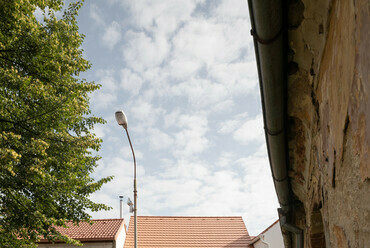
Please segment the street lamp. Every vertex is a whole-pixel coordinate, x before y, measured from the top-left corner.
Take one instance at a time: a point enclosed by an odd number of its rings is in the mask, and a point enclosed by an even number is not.
[[[125,113],[121,110],[115,112],[115,116],[118,124],[122,126],[125,129],[129,142],[133,156],[134,164],[134,210],[133,208],[134,216],[134,247],[137,248],[137,194],[136,175],[136,160],[134,151],[130,138],[127,128],[127,119]]]

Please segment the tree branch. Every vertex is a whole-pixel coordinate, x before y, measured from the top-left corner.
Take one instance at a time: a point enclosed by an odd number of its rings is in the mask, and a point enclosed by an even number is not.
[[[15,52],[15,50],[13,49],[3,49],[5,50],[0,50],[1,53],[8,52]]]

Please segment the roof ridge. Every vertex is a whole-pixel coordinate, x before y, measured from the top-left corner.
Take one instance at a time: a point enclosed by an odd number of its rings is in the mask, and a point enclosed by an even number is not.
[[[101,221],[108,221],[115,220],[113,221],[120,220],[124,221],[124,218],[120,218],[110,219],[106,218],[108,219],[96,219],[84,220],[80,220],[79,223],[86,223],[90,221],[96,221],[94,222]],[[70,220],[66,221],[66,223],[74,222],[72,221],[74,220]]]
[[[124,220],[124,218],[115,218],[111,219],[107,218],[108,219],[92,219],[89,221],[99,221],[114,220]]]

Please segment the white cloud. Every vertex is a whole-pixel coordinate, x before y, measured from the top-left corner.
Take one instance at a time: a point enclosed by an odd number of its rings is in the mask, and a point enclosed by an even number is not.
[[[267,156],[260,156],[257,152],[251,156],[240,159],[237,161],[244,169],[244,179],[247,197],[249,198],[250,203],[246,207],[245,217],[247,218],[248,228],[251,233],[257,234],[266,228],[270,224],[277,219],[277,214],[278,202],[274,188]]]
[[[174,154],[177,156],[181,157],[186,156],[186,157],[203,152],[207,147],[209,145],[209,141],[208,140],[205,136],[206,130],[204,127],[192,127],[179,132],[175,134],[176,144],[177,148]]]
[[[95,91],[91,96],[91,103],[92,109],[97,110],[105,109],[106,108],[113,105],[114,102],[116,101],[117,97],[114,93],[103,92],[101,91]]]
[[[247,62],[241,62],[226,64],[219,64],[211,66],[209,70],[209,75],[217,82],[223,84],[232,95],[244,95],[250,93],[257,93],[257,85],[258,81],[257,72],[256,66],[254,61]]]
[[[129,92],[133,95],[137,95],[139,92],[142,86],[144,81],[143,80],[140,76],[139,74],[135,73],[130,70],[126,68],[120,71],[121,83],[122,88]]]
[[[103,42],[104,45],[110,49],[113,49],[114,47],[120,40],[121,39],[120,26],[117,22],[113,21],[105,30],[104,34],[102,38]]]
[[[135,99],[129,103],[129,105],[128,109],[130,109],[131,116],[138,120],[137,124],[139,124],[136,126],[147,127],[154,127],[160,115],[162,115],[166,112],[161,107],[157,107],[155,106],[149,101],[143,98],[138,98],[140,99]]]
[[[165,35],[171,33],[183,22],[189,19],[195,8],[197,3],[204,2],[203,0],[192,0],[177,2],[179,1],[167,0],[158,1],[142,0],[138,0],[132,1],[123,2],[124,8],[129,7],[131,11],[132,17],[132,23],[138,28],[146,30],[148,32],[163,34]]]
[[[164,117],[164,127],[166,128],[170,128],[170,127],[179,125],[179,122],[178,124],[177,120],[180,116],[180,109],[176,109],[171,112],[166,114]]]
[[[196,179],[201,180],[208,177],[209,176],[211,172],[209,169],[207,164],[203,162],[199,161],[193,161],[186,159],[181,159],[174,161],[177,163],[171,163],[166,165],[164,173],[161,173],[161,177],[168,178],[179,179]]]
[[[124,158],[112,156],[108,158],[104,158],[100,163],[100,165],[96,171],[95,170],[95,175],[98,175],[100,177],[110,176],[113,175],[114,179],[108,183],[103,186],[105,191],[112,195],[117,196],[120,194],[128,194],[132,192],[133,186],[134,165],[132,160],[132,156],[130,153],[131,157],[127,160]],[[146,173],[145,168],[139,163],[137,163],[137,177],[145,178]],[[127,189],[129,189],[127,193]]]
[[[100,91],[113,92],[117,89],[117,85],[114,78],[115,72],[114,70],[98,70],[96,74],[96,77],[100,79],[99,80],[98,83],[102,85]]]
[[[127,43],[123,48],[123,55],[126,62],[129,67],[135,71],[141,72],[149,68],[155,67],[160,65],[164,60],[168,54],[170,46],[165,38],[161,37],[150,37],[143,32],[139,32],[127,31],[126,36]]]
[[[198,70],[202,68],[202,63],[200,60],[196,60],[193,58],[184,58],[186,57],[181,58],[174,56],[170,61],[167,69],[171,72],[171,76],[175,79],[180,80],[184,80],[192,76],[197,73]]]
[[[173,83],[171,79],[171,72],[164,66],[160,67],[154,67],[148,68],[144,71],[138,74],[143,78],[146,87],[143,86],[141,92],[140,90],[140,95],[144,97],[148,100],[152,100],[155,98],[160,99],[171,98],[170,85]]]
[[[253,155],[237,160],[237,163],[243,167],[245,172],[244,176],[244,180],[250,184],[250,187],[248,188],[248,192],[258,192],[265,189],[265,187],[260,187],[265,183],[272,183],[272,179],[270,170],[268,158],[265,156],[260,156],[257,154],[253,154]]]
[[[212,82],[208,80],[204,79],[191,79],[180,84],[172,86],[172,93],[176,96],[186,96],[192,105],[197,108],[202,108],[210,106],[208,105],[213,105],[223,101],[229,96],[229,92],[225,86],[221,84]]]
[[[229,170],[225,170],[211,171],[207,169],[203,172],[198,170],[210,165],[194,164],[188,163],[188,167],[185,171],[180,167],[176,168],[178,171],[176,179],[180,183],[177,185],[172,185],[169,192],[166,193],[166,198],[169,195],[175,195],[172,199],[174,201],[180,200],[186,204],[185,214],[190,215],[235,215],[235,211],[241,213],[245,206],[246,199],[242,188],[243,183],[236,173]],[[196,183],[196,187],[192,187],[185,182],[190,182],[188,181]],[[186,191],[184,193],[181,189],[184,182],[186,186]],[[190,174],[189,179],[184,180],[183,176]],[[177,195],[173,194],[177,191]]]
[[[234,19],[239,18],[248,19],[248,8],[247,1],[233,0],[224,0],[212,10],[212,14],[215,16],[219,18],[227,18]]]
[[[33,13],[37,21],[41,23],[41,24],[45,24],[44,19],[44,17],[49,18],[51,13],[52,11],[57,19],[61,19],[63,15],[63,11],[66,7],[67,6],[62,6],[62,9],[57,11],[52,10],[47,6],[46,6],[43,11],[40,7],[36,6],[35,10]]]
[[[114,208],[110,211],[104,211],[97,213],[93,214],[94,218],[119,218],[119,203],[118,196],[123,195],[125,198],[125,202],[127,201],[127,197],[131,197],[133,189],[133,162],[129,160],[124,159],[120,157],[110,157],[108,158],[104,158],[99,161],[99,166],[95,170],[93,176],[97,179],[108,176],[114,176],[113,180],[102,186],[101,190],[92,194],[90,198],[95,202],[103,203]],[[145,170],[140,164],[137,167],[138,178],[142,178],[145,177]],[[128,221],[128,211],[125,205],[124,210],[125,216],[125,220]]]
[[[235,131],[242,124],[243,120],[244,120],[247,118],[248,114],[249,113],[245,112],[235,116],[235,117],[228,120],[224,121],[220,124],[220,129],[217,131],[222,134],[227,134]]]
[[[149,128],[148,133],[148,139],[150,144],[150,148],[154,150],[166,150],[172,146],[174,142],[174,140],[172,137],[158,129],[159,128]]]
[[[209,108],[210,112],[214,112],[215,113],[219,112],[220,113],[226,111],[227,111],[234,108],[235,104],[234,100],[232,99],[224,99],[224,100],[217,102]]]
[[[96,77],[99,79],[97,83],[101,84],[101,88],[98,90],[92,93],[91,98],[91,104],[93,109],[95,110],[99,110],[104,109],[108,107],[111,107],[113,104],[117,99],[116,91],[117,87],[114,76],[115,72],[112,70],[100,70],[96,72]]]
[[[192,215],[209,215],[228,216],[241,215],[245,218],[247,227],[250,233],[256,235],[277,219],[277,210],[278,204],[269,169],[268,160],[266,157],[262,157],[256,153],[248,157],[241,158],[237,160],[231,158],[230,154],[225,156],[229,157],[228,165],[219,169],[211,168],[200,180],[201,186],[196,189],[197,195],[194,192],[187,195],[192,195],[191,204],[185,208],[185,214]],[[239,166],[244,169],[238,173]],[[222,155],[218,161],[222,160]],[[179,169],[179,176],[181,174]]]
[[[154,177],[149,177],[142,183],[141,197],[142,201],[150,203],[151,204],[145,204],[142,208],[142,212],[149,214],[159,211],[163,211],[164,205],[168,214],[172,210],[182,208],[190,205],[197,201],[200,195],[197,190],[201,187],[201,182],[197,180],[192,179],[188,180],[179,179],[179,178],[174,179],[170,179]]]
[[[90,16],[95,22],[95,24],[102,25],[104,26],[105,24],[104,19],[103,21],[102,15],[103,15],[101,11],[98,7],[97,5],[93,4],[91,4],[90,7],[90,13],[89,11]]]
[[[103,125],[99,124],[95,124],[94,128],[94,132],[98,138],[103,138],[105,135],[105,127]]]
[[[261,156],[256,153],[248,157],[238,159],[238,160],[233,159],[231,154],[227,154],[228,160],[228,165],[222,168],[209,170],[210,165],[188,162],[183,164],[189,164],[188,171],[182,170],[181,166],[177,167],[178,171],[177,178],[189,174],[193,179],[197,179],[200,185],[194,189],[189,187],[187,195],[190,203],[185,210],[185,213],[191,215],[243,215],[246,219],[247,227],[250,233],[257,234],[269,225],[260,223],[267,223],[271,224],[277,218],[276,209],[278,205],[269,169],[268,160],[265,156]],[[195,168],[205,168],[205,172],[192,171]],[[240,172],[237,171],[238,166],[244,169]],[[220,156],[218,161],[222,160],[224,156]],[[176,187],[171,190],[177,191]],[[195,174],[199,174],[198,178]]]
[[[233,133],[233,138],[237,141],[243,144],[248,144],[252,142],[256,142],[260,144],[265,141],[264,140],[263,121],[262,115],[257,115],[254,119],[250,119],[248,120]]]
[[[176,132],[173,135],[175,139],[175,148],[174,155],[179,158],[186,157],[190,157],[193,155],[198,154],[202,152],[208,148],[210,144],[205,134],[209,131],[208,122],[206,116],[199,114],[195,114],[191,115],[181,114],[177,111],[175,111],[170,114],[166,116],[164,120],[167,127],[174,126],[180,130]]]
[[[33,14],[34,14],[35,17],[38,22],[43,22],[43,17],[44,19],[43,12],[39,7],[36,7],[36,8]]]
[[[217,166],[221,168],[225,168],[230,166],[231,165],[233,160],[235,156],[233,153],[223,151],[220,155],[217,162],[216,163]]]
[[[133,157],[132,152],[130,148],[128,140],[127,141],[126,139],[124,131],[122,129],[122,138],[120,139],[120,143],[119,143],[122,147],[123,148],[119,149],[119,152],[117,153],[121,155],[123,159],[130,161],[133,161]],[[144,157],[144,156],[143,152],[136,147],[134,141],[132,141],[133,143],[135,155],[137,161],[141,161]],[[122,139],[126,140],[124,143],[122,146]]]
[[[262,143],[256,151],[255,154],[256,156],[263,157],[267,158],[268,154],[267,156],[267,149],[265,141],[264,143]]]
[[[207,66],[222,63],[229,63],[239,59],[243,47],[245,48],[248,33],[245,27],[248,23],[243,20],[236,20],[233,24],[233,26],[220,22],[220,23],[215,19],[193,18],[181,29],[178,32],[173,39],[174,49],[173,59],[174,58],[180,59],[185,61],[190,59],[194,61],[199,60],[203,62]]]
[[[227,46],[227,38],[223,34],[222,26],[202,19],[198,19],[189,21],[178,33],[173,39],[174,49],[173,57],[184,59],[185,61],[190,59],[195,60],[199,60],[208,65],[216,63],[230,61],[236,56],[231,52],[227,50],[234,45]]]

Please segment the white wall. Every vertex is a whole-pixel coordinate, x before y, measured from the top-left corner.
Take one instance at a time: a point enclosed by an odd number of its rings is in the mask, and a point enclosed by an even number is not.
[[[282,235],[279,222],[277,222],[277,223],[266,231],[266,232],[259,235],[260,239],[261,240],[259,240],[253,244],[255,248],[284,248],[283,238]]]
[[[121,230],[118,236],[116,241],[116,245],[115,248],[123,248],[126,236],[126,229],[125,224],[124,226]]]

